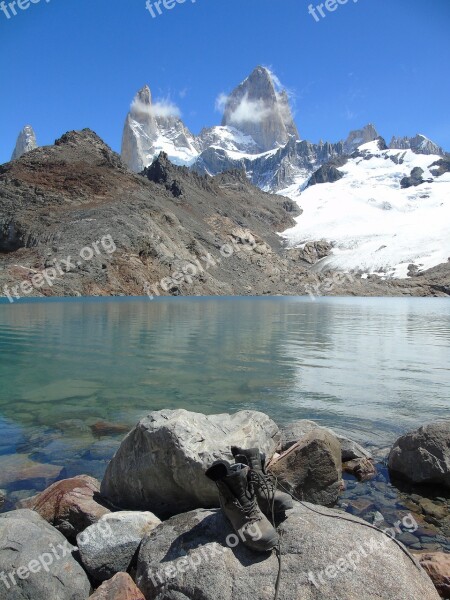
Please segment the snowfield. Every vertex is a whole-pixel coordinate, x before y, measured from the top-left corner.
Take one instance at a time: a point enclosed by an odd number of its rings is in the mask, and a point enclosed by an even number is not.
[[[351,158],[345,166],[338,168],[345,176],[335,183],[318,184],[304,190],[304,180],[278,193],[296,201],[304,212],[296,219],[297,225],[281,234],[290,247],[300,247],[309,241],[326,240],[334,244],[333,254],[316,264],[317,269],[335,269],[360,272],[366,275],[374,273],[387,277],[406,278],[409,264],[415,264],[420,271],[448,261],[450,254],[450,172],[436,178],[428,168],[443,157],[431,155],[418,155],[409,150],[379,150],[378,142],[371,142],[358,148],[365,157]],[[423,179],[431,180],[416,187],[401,189],[400,181],[416,167],[424,169]]]

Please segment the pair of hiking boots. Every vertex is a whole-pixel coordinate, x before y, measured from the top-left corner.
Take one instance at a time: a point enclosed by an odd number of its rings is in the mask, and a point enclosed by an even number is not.
[[[217,484],[221,508],[236,532],[245,545],[254,550],[262,552],[268,552],[278,545],[279,540],[275,525],[275,520],[285,515],[283,514],[294,506],[290,495],[276,490],[274,483],[265,468],[265,456],[256,448],[245,450],[232,446],[231,450],[236,462],[232,465],[224,460],[215,462],[206,472],[206,476]]]

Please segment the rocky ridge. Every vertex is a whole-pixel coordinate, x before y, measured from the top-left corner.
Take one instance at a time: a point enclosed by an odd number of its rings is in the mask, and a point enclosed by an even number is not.
[[[52,146],[35,149],[16,160],[0,167],[0,288],[4,297],[15,288],[18,296],[133,295],[318,295],[333,294],[446,296],[450,287],[450,265],[443,265],[405,280],[384,280],[374,277],[366,280],[357,275],[350,278],[338,273],[330,282],[330,274],[315,273],[315,262],[323,257],[324,248],[308,254],[308,260],[302,249],[286,249],[278,233],[294,225],[293,217],[299,214],[298,206],[288,198],[265,193],[250,184],[243,170],[224,173],[215,177],[203,176],[185,167],[176,167],[163,153],[141,176],[130,172],[117,154],[113,152],[90,129],[66,134]],[[50,268],[53,280],[41,282],[39,276]],[[72,258],[69,267],[62,266],[68,257]],[[92,245],[103,240],[95,252]]]

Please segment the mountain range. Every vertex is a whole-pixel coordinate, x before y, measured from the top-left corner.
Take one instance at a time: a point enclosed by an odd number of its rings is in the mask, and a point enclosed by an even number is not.
[[[213,177],[226,172],[242,172],[247,180],[265,192],[282,195],[295,203],[301,213],[291,227],[279,235],[286,246],[308,253],[310,245],[326,244],[326,255],[319,254],[313,262],[315,271],[337,270],[355,273],[362,277],[405,278],[447,262],[450,256],[450,238],[447,226],[450,214],[450,181],[449,154],[425,136],[393,137],[387,145],[372,124],[351,132],[344,141],[312,143],[302,140],[291,110],[288,92],[282,88],[276,76],[266,67],[258,67],[227,96],[222,95],[218,102],[224,112],[221,124],[194,134],[186,127],[174,106],[153,100],[149,86],[144,86],[133,99],[124,124],[121,153],[122,162],[134,173],[144,173],[161,154],[175,166],[187,168],[198,175]],[[36,147],[36,137],[31,127],[27,126],[20,134],[13,156],[14,160]]]
[[[290,108],[288,92],[282,89],[276,77],[268,68],[258,67],[227,96],[219,97],[219,103],[223,108],[223,118],[220,126],[203,129],[197,137],[189,131],[179,117],[164,115],[159,104],[153,105],[149,86],[145,87],[137,93],[125,122],[122,145],[122,158],[132,171],[139,172],[164,150],[174,164],[188,166],[199,173],[213,175],[232,169],[244,169],[252,183],[266,191],[277,192],[295,183],[300,185],[306,182],[314,171],[332,159],[350,154],[363,144],[374,141],[380,137],[372,123],[359,130],[350,132],[347,139],[336,143],[322,142],[315,144],[301,139]],[[411,138],[391,138],[390,149],[410,149],[417,153],[444,156],[444,150],[421,134]]]

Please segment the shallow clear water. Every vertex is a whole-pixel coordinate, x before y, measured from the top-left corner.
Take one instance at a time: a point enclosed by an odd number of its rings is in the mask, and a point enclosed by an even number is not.
[[[54,475],[34,472],[26,460],[61,466],[61,477],[87,472],[100,477],[121,435],[94,435],[90,427],[100,420],[131,426],[151,410],[180,407],[207,413],[254,409],[268,413],[279,423],[302,418],[317,420],[364,442],[382,447],[391,443],[399,433],[433,419],[450,417],[450,301],[443,299],[322,299],[314,302],[306,298],[190,299],[153,300],[130,299],[40,301],[0,306],[0,487],[10,490],[39,489]],[[13,464],[11,454],[19,454],[21,462]]]

